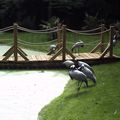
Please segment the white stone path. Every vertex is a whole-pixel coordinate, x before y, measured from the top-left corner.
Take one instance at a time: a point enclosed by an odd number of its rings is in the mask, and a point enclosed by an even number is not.
[[[58,71],[42,71],[44,72],[38,71],[10,71],[12,72],[6,71],[0,71],[0,120],[37,120],[38,113],[45,105],[49,104],[51,100],[58,96],[63,92],[64,88],[67,83],[69,79],[69,76],[62,73]]]

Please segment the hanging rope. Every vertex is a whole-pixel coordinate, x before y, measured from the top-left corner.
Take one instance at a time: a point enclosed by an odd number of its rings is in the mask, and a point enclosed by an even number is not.
[[[2,41],[9,41],[10,40],[10,41],[14,39],[3,39],[5,38],[1,39],[3,38],[0,39]]]
[[[26,43],[28,44],[22,42],[19,42],[17,43],[23,45],[28,46],[41,46],[39,47],[44,46],[48,46],[50,45],[46,45],[40,44],[42,45],[34,44],[30,44]]]
[[[101,27],[99,27],[94,29],[81,31],[77,30],[72,30],[75,32],[85,33],[92,32],[99,30],[101,30]],[[68,31],[72,29],[69,29],[67,28]]]
[[[52,29],[51,27],[51,31],[49,28],[50,31],[49,32],[47,28],[46,32],[45,30],[33,30],[29,29],[19,26],[18,25],[18,29],[26,32],[33,33],[39,33],[43,34],[47,33],[45,34],[57,32],[62,29],[57,29],[56,27]]]
[[[90,36],[96,35],[100,35],[110,31],[110,29],[100,32],[96,33],[81,33],[83,32],[80,33],[79,31],[70,29],[66,29],[70,32],[75,33],[77,34]]]
[[[19,39],[17,40],[22,43],[28,44],[31,45],[29,44],[34,45],[38,45],[36,46],[44,44],[45,46],[45,44],[49,44],[57,41],[58,40],[47,41],[49,42],[44,42],[40,43],[42,42],[38,43],[29,42]]]
[[[51,31],[57,29],[57,27],[55,27],[51,28],[42,30],[34,30],[32,31],[42,32]],[[29,29],[18,25],[18,28],[26,29],[31,30]]]
[[[13,30],[13,26],[8,26],[10,27],[7,27],[0,29],[0,32],[5,32],[11,30]]]
[[[19,45],[32,47],[38,47],[42,48],[42,51],[44,51],[48,52],[49,45],[39,45],[35,44],[37,45],[23,43],[22,42],[18,42]],[[45,48],[46,48],[46,49],[45,50]]]
[[[5,43],[0,44],[1,45],[13,45],[13,42],[6,42],[8,43],[3,44]]]
[[[86,45],[96,45],[98,43],[98,39],[97,41],[86,43],[88,44],[83,44]],[[69,44],[74,44],[74,42],[66,42]]]

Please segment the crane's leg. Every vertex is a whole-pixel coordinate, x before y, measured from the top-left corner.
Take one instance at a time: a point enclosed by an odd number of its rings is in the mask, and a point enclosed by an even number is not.
[[[78,47],[78,57],[80,54],[80,52]]]
[[[88,86],[88,81],[85,81],[86,85],[87,88]]]
[[[82,80],[80,85],[80,82],[78,82],[78,86],[77,90],[79,91],[81,87],[82,83]]]
[[[81,83],[79,87],[81,87],[82,83],[82,80]]]

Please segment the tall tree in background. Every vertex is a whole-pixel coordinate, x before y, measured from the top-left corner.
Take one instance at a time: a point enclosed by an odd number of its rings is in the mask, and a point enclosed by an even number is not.
[[[30,28],[34,28],[35,26],[35,29],[37,25],[38,26],[41,19],[45,19],[46,15],[45,6],[44,2],[41,0],[21,0],[23,1],[19,2],[20,7],[19,12],[19,20],[23,26],[30,27]]]
[[[79,23],[77,22],[81,19],[82,21],[84,14],[85,13],[83,13],[86,0],[48,0],[49,4],[49,9],[48,14],[49,12],[49,18],[51,15],[59,17],[61,19],[63,19],[61,20],[65,22],[64,23],[69,25],[70,27],[70,24],[74,24]]]
[[[116,22],[117,19],[120,20],[120,9],[119,4],[120,6],[120,1],[118,0],[87,0],[86,9],[87,13],[89,13],[89,14],[94,16],[98,11],[98,18],[100,19],[104,19],[108,25],[114,22]]]
[[[15,22],[17,22],[22,25],[26,27],[32,28],[36,28],[38,25],[41,19],[45,19],[46,17],[45,8],[46,8],[44,4],[43,0],[4,0],[4,7],[2,9],[3,12],[0,12],[1,13],[0,16],[2,16],[1,21],[2,22],[2,26],[9,25],[11,25]],[[1,1],[0,4],[1,5],[2,5]]]
[[[85,13],[87,13],[92,16],[95,16],[97,12],[98,14],[98,19],[105,19],[106,23],[109,24],[120,20],[120,9],[119,4],[120,6],[120,1],[118,0],[112,1],[114,0],[0,0],[0,27],[8,26],[13,24],[13,22],[17,22],[22,25],[26,27],[33,28],[37,28],[42,20],[44,20],[46,21],[50,19],[50,17],[55,16],[60,18],[66,24],[71,27],[71,26],[76,28],[76,27],[84,25]]]

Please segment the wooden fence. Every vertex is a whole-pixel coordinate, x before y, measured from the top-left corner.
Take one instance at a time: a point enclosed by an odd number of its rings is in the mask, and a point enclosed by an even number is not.
[[[113,36],[114,26],[110,26],[110,28],[106,30],[104,25],[102,25],[100,26],[101,30],[99,33],[88,33],[88,31],[84,31],[84,32],[79,31],[79,34],[83,34],[87,35],[88,34],[92,35],[96,34],[100,34],[101,40],[98,45],[93,48],[90,52],[91,53],[92,53],[96,52],[99,48],[101,52],[100,58],[104,58],[104,56],[108,53],[109,53],[109,57],[113,57]],[[63,61],[66,60],[66,54],[69,54],[74,61],[75,57],[73,53],[66,48],[67,34],[67,30],[71,30],[69,29],[67,29],[66,25],[62,25],[64,26],[58,26],[57,31],[57,39],[58,43],[57,41],[58,47],[57,45],[58,49],[57,51],[50,59],[50,61],[56,60],[54,59],[61,54],[62,54],[62,59]],[[18,53],[25,61],[29,61],[29,60],[26,55],[24,51],[20,48],[19,49],[18,42],[18,37],[17,39],[18,34],[18,30],[21,30],[21,27],[16,23],[14,23],[12,28],[13,30],[13,39],[14,41],[12,47],[4,54],[5,56],[2,61],[7,61],[7,60],[13,53],[14,57],[14,61],[18,61]],[[106,48],[104,48],[104,42],[103,35],[105,32],[109,32],[109,42]],[[77,31],[72,30],[75,32]],[[31,31],[33,31],[32,29]],[[27,31],[27,28],[26,29]]]

